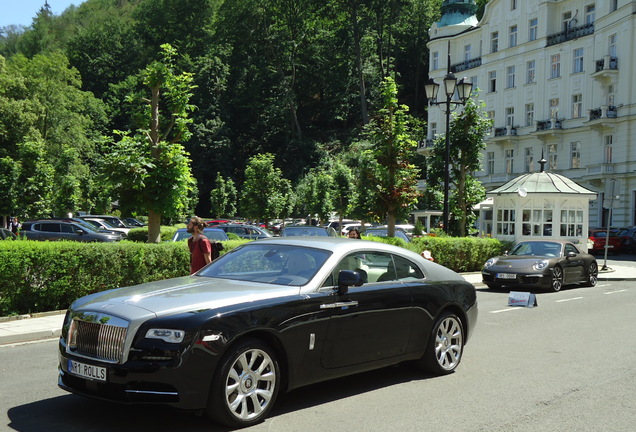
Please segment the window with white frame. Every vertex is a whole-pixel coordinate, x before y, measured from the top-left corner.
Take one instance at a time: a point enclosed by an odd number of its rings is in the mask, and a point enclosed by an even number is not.
[[[491,92],[495,92],[496,90],[496,71],[491,71],[488,73],[489,81],[489,86],[488,91]]]
[[[574,141],[570,143],[570,168],[574,169],[581,167],[581,145],[580,141]]]
[[[559,106],[559,98],[552,98],[550,99],[549,100],[549,108],[550,118],[552,119],[556,119],[558,118]]]
[[[591,4],[586,6],[585,11],[585,24],[588,25],[593,24],[595,20],[595,4]]]
[[[506,126],[514,127],[514,107],[507,107],[506,110]]]
[[[562,14],[562,30],[565,31],[569,29],[571,24],[572,18],[572,13],[573,12],[569,11]]]
[[[476,75],[470,77],[470,82],[472,83],[471,96],[476,94],[475,92],[477,91],[478,87],[478,76]]]
[[[617,34],[613,34],[608,37],[609,46],[609,54],[612,58],[617,56]]]
[[[509,47],[515,47],[517,44],[517,32],[518,28],[517,25],[515,25],[510,27],[509,32]]]
[[[558,166],[557,163],[557,155],[558,157],[557,151],[558,147],[557,144],[550,144],[547,146],[548,154],[548,169],[551,170],[556,170]]]
[[[528,39],[529,41],[533,41],[537,39],[538,35],[538,18],[533,18],[529,20],[529,34]]]
[[[612,153],[613,135],[606,135],[604,138],[604,163],[608,164],[612,163]]]
[[[607,105],[611,107],[615,107],[615,87],[613,84],[609,84],[607,88]]]
[[[568,236],[579,237],[583,236],[583,210],[575,209],[561,209],[560,226],[560,236]]]
[[[514,65],[507,67],[507,83],[506,88],[511,88],[515,87],[515,78],[516,72],[515,74],[516,69]]]
[[[516,214],[516,210],[511,208],[509,209],[499,208],[497,215],[497,234],[502,235],[514,235],[515,233]]]
[[[576,48],[573,52],[573,73],[579,73],[584,72],[584,49],[582,48]]]
[[[432,52],[431,57],[431,70],[435,70],[439,69],[439,52],[435,51],[436,52]]]
[[[582,102],[582,94],[576,94],[572,96],[572,118],[581,118],[582,116],[583,105]]]
[[[429,131],[430,135],[429,138],[434,140],[437,136],[437,124],[436,122],[432,122],[430,123],[429,124]]]
[[[560,54],[555,54],[551,56],[550,61],[550,65],[551,69],[550,74],[550,78],[557,78],[561,76],[560,69]]]
[[[514,150],[512,149],[507,149],[504,151],[505,161],[505,172],[508,174],[512,174],[514,169]]]
[[[526,207],[525,205],[522,211],[522,234],[526,236],[553,236],[553,207],[554,205],[551,200],[534,200]]]
[[[531,60],[526,63],[526,83],[528,84],[535,83],[536,77],[536,62],[535,60]]]
[[[468,61],[471,60],[471,52],[472,48],[471,44],[466,44],[464,47],[464,61]]]
[[[493,152],[487,152],[486,157],[486,174],[490,175],[494,174],[495,160],[495,153]]]
[[[533,148],[531,147],[527,147],[525,148],[524,149],[524,172],[527,173],[532,172],[534,168],[533,165],[534,160],[533,159]]]
[[[525,105],[525,118],[526,120],[525,125],[528,126],[533,126],[534,124],[534,103],[528,103],[526,104]]]
[[[495,53],[498,52],[499,35],[497,31],[491,33],[491,53]]]
[[[617,10],[618,4],[618,0],[610,0],[610,12],[613,12]]]
[[[495,112],[494,110],[491,110],[487,111],[487,118],[492,121],[494,122],[495,116]]]
[[[517,9],[517,0],[511,0],[511,10],[513,10]]]

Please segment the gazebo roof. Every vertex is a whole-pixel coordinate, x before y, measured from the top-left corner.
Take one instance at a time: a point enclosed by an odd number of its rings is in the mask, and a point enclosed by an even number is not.
[[[487,193],[487,196],[506,194],[518,194],[522,196],[539,193],[548,194],[561,194],[590,195],[593,200],[598,194],[580,185],[568,178],[559,174],[544,172],[542,163],[541,172],[525,174],[515,178],[509,181],[503,185]]]

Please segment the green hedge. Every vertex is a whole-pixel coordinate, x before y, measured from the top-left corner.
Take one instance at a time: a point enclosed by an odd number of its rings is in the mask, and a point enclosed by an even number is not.
[[[115,243],[44,242],[19,240],[15,241],[0,241],[0,273],[2,280],[0,287],[0,316],[41,312],[64,309],[73,301],[81,296],[114,288],[187,275],[189,264],[189,253],[185,242],[152,244],[126,241]],[[436,262],[459,272],[478,271],[489,257],[499,255],[511,246],[495,239],[436,237],[427,236],[415,239],[410,244],[396,238],[366,237],[366,239],[398,245],[419,253],[425,250],[430,250]],[[249,241],[240,239],[223,242],[225,253],[234,248]]]

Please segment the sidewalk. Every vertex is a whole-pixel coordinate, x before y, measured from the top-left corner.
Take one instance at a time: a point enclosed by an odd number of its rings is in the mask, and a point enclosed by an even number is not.
[[[51,312],[4,318],[0,317],[0,345],[13,344],[59,337],[65,316],[65,311],[56,311]],[[620,266],[611,266],[608,270],[600,271],[598,281],[636,281],[636,267]],[[473,284],[478,286],[482,284],[481,273],[477,272],[461,273],[465,279]]]

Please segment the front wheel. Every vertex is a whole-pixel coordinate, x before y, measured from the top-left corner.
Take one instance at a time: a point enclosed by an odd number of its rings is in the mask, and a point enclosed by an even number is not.
[[[229,351],[221,361],[219,371],[213,381],[211,393],[206,412],[211,418],[219,422],[232,427],[247,427],[260,422],[267,416],[275,401],[278,391],[280,380],[280,373],[278,363],[273,350],[265,344],[257,340],[250,339],[241,343]]]
[[[419,363],[421,367],[428,371],[437,375],[443,375],[448,374],[454,371],[460,363],[463,351],[465,341],[462,323],[458,316],[452,313],[446,312],[439,317],[435,324],[424,355]]]
[[[556,266],[553,270],[551,283],[551,287],[553,292],[557,292],[560,291],[563,286],[564,279],[563,270],[560,266]]]
[[[597,283],[598,279],[598,267],[596,262],[592,262],[589,267],[587,273],[587,280],[584,284],[584,286],[590,287],[594,287]]]

